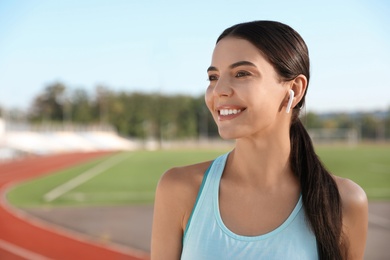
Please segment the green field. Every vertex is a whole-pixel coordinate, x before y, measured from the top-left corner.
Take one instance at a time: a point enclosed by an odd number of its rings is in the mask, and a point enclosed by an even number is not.
[[[331,146],[327,147],[320,147],[316,150],[321,159],[329,170],[334,174],[343,177],[351,179],[361,186],[366,192],[370,200],[390,200],[390,145],[361,145],[356,147],[335,147]]]
[[[171,167],[184,165],[212,159],[228,150],[173,150],[171,151],[138,151],[112,155],[102,159],[91,161],[87,163],[19,185],[9,192],[7,196],[11,203],[20,207],[37,207],[70,205],[75,206],[100,205],[137,204],[153,203],[155,187],[161,174]],[[390,200],[390,146],[368,145],[363,145],[355,147],[344,147],[340,146],[318,147],[317,152],[324,163],[334,174],[351,179],[363,187],[371,200],[383,199]],[[103,164],[116,159],[121,160],[104,170],[99,171],[87,180],[82,180],[73,187],[66,189],[58,189],[71,180],[74,182],[81,175],[85,176],[92,171],[101,169]],[[62,191],[49,201],[44,199],[46,194],[54,189]]]

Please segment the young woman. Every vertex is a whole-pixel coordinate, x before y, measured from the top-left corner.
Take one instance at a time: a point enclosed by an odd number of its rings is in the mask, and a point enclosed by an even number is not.
[[[206,103],[217,125],[222,138],[236,140],[235,149],[213,161],[168,170],[161,178],[156,193],[151,254],[152,259],[318,259],[363,259],[368,221],[367,199],[363,190],[354,182],[331,175],[321,163],[314,150],[311,140],[298,116],[304,104],[309,78],[309,58],[306,44],[297,32],[285,24],[271,21],[257,21],[235,25],[226,29],[218,39],[213,53],[211,65],[207,70],[210,83],[205,96]]]

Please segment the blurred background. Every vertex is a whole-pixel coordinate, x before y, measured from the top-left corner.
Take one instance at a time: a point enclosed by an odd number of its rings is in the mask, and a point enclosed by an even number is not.
[[[212,52],[218,35],[226,28],[236,23],[254,20],[276,20],[290,25],[300,33],[308,45],[311,59],[311,77],[303,119],[317,147],[330,144],[347,149],[338,152],[360,151],[359,158],[366,158],[374,176],[381,176],[376,183],[368,185],[370,199],[386,201],[390,198],[390,149],[390,84],[386,77],[390,69],[390,4],[387,0],[362,1],[269,1],[253,0],[231,1],[136,1],[114,0],[56,1],[0,0],[0,163],[18,158],[74,152],[113,151],[158,151],[166,149],[210,148],[227,149],[231,143],[219,140],[216,127],[204,104],[203,94],[208,84],[206,69],[210,64]],[[387,208],[379,207],[376,217],[376,226],[389,231],[388,204]],[[149,192],[149,205],[153,200],[153,192],[158,175],[156,175]],[[327,155],[337,152],[318,149],[321,155],[332,164]],[[389,237],[388,233],[375,235],[382,240]],[[346,168],[355,163],[352,158],[345,163]],[[379,162],[369,159],[368,154],[375,155]],[[371,259],[381,259],[371,255]]]
[[[385,78],[390,68],[390,39],[389,18],[390,4],[385,1],[333,1],[322,3],[303,1],[198,1],[191,3],[180,1],[60,1],[22,1],[0,1],[0,114],[1,118],[0,131],[28,128],[32,125],[41,127],[92,126],[114,130],[124,137],[145,140],[210,137],[217,136],[216,129],[204,106],[203,94],[207,85],[206,69],[209,65],[216,38],[226,28],[236,23],[259,19],[277,20],[289,24],[301,34],[309,46],[312,75],[308,93],[305,120],[308,128],[339,129],[331,135],[353,135],[358,139],[383,140],[390,138],[390,102],[389,83]]]

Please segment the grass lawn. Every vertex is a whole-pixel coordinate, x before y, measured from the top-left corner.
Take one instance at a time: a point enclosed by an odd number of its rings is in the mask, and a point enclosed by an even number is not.
[[[53,189],[97,166],[103,161],[109,158],[101,159],[77,166],[21,184],[16,187],[7,194],[7,197],[12,204],[22,207],[50,206],[71,205],[105,205],[139,203],[152,203],[154,199],[154,192],[158,181],[161,175],[168,169],[174,166],[180,166],[213,159],[227,150],[173,150],[171,151],[146,151],[126,152],[127,158],[107,170],[103,171],[93,178],[79,185],[73,189],[54,200],[49,202],[44,200],[44,196]]]
[[[371,200],[385,200],[390,200],[390,146],[386,145],[361,145],[356,147],[331,146],[327,147],[318,147],[317,152],[321,159],[329,170],[334,174],[343,177],[351,179],[358,184],[364,189]]]
[[[45,194],[95,167],[99,167],[106,159],[100,159],[28,182],[19,185],[9,192],[7,196],[11,203],[17,206],[24,207],[75,205],[83,206],[90,205],[103,205],[153,203],[155,187],[162,173],[174,166],[179,166],[213,159],[228,150],[170,150],[168,151],[143,151],[129,152],[124,155],[126,158],[108,169],[100,172],[92,178],[63,193],[57,198],[51,201],[44,201]],[[370,145],[361,145],[356,147],[338,146],[325,146],[317,147],[317,153],[330,171],[339,176],[349,178],[353,180],[365,189],[370,199],[390,199],[390,146]]]

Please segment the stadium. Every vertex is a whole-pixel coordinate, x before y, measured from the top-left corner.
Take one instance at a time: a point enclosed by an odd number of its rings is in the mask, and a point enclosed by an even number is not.
[[[122,138],[110,127],[75,126],[71,127],[37,127],[14,125],[8,125],[2,119],[1,124],[1,208],[3,218],[0,242],[0,254],[4,259],[71,259],[123,259],[148,259],[155,186],[161,174],[173,165],[183,165],[211,159],[232,148],[232,143],[219,141],[177,142],[165,142],[163,147],[157,148],[149,143]],[[343,143],[337,133],[337,141],[324,143],[324,138],[319,139],[318,152],[326,164],[334,171],[352,179],[364,187],[370,200],[369,230],[366,254],[368,259],[382,259],[387,256],[386,239],[389,235],[389,219],[390,207],[387,201],[390,197],[388,173],[389,165],[389,145],[367,144],[345,137]]]

